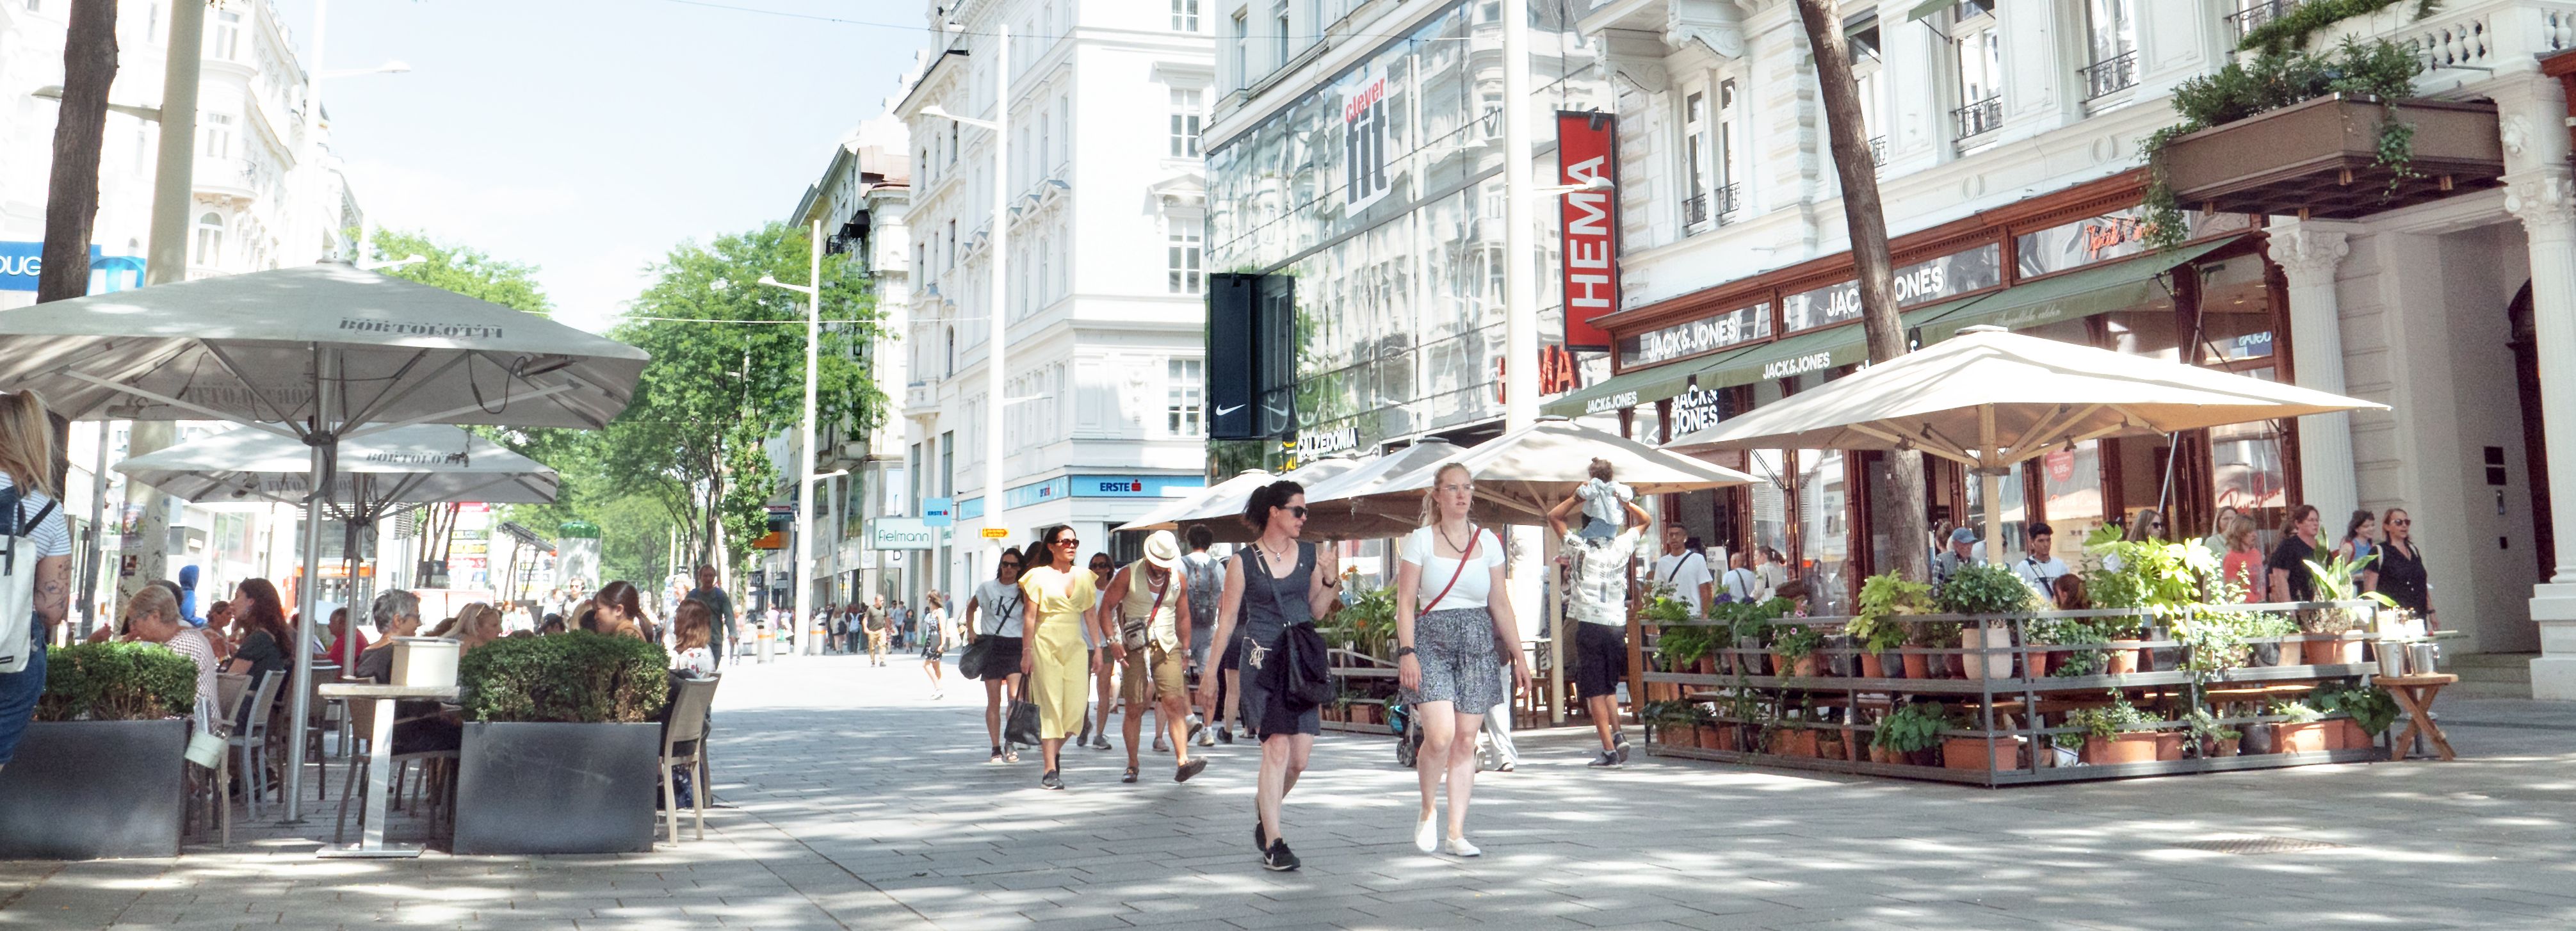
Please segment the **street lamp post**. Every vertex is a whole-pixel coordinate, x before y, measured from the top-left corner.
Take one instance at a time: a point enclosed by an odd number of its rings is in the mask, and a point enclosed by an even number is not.
[[[1010,97],[1010,31],[1006,24],[999,29],[995,41],[995,120],[988,121],[953,115],[934,105],[923,107],[920,113],[991,131],[994,137],[995,179],[991,221],[993,228],[991,253],[992,283],[988,341],[989,359],[986,377],[988,402],[985,414],[985,452],[983,466],[984,528],[1003,528],[1003,457],[1005,446],[1002,418],[1007,405],[1004,376],[1006,353],[1004,334],[1007,289],[1008,233],[1008,128]],[[986,554],[997,556],[1002,541],[993,538],[986,545]]]
[[[792,567],[794,588],[792,627],[794,640],[791,653],[802,653],[806,647],[812,597],[812,517],[816,503],[814,496],[818,370],[820,265],[822,256],[822,219],[818,215],[812,222],[809,238],[811,253],[808,285],[789,285],[764,275],[759,283],[801,293],[807,297],[807,337],[805,347],[805,378],[802,407],[802,435],[798,489],[794,502],[797,516],[796,535]]]

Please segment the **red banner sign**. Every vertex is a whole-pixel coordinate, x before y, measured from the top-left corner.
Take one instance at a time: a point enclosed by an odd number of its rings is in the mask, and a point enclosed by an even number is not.
[[[1560,203],[1560,227],[1563,262],[1561,280],[1566,331],[1564,343],[1568,348],[1607,351],[1612,343],[1610,335],[1592,323],[1596,318],[1618,310],[1617,236],[1619,227],[1616,189],[1606,188],[1565,192]],[[1591,184],[1598,178],[1616,184],[1615,117],[1609,114],[1560,111],[1557,116],[1559,185]]]

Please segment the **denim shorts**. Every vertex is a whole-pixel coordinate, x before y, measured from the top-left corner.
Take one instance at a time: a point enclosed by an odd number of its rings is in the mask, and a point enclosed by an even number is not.
[[[36,705],[45,688],[47,655],[40,642],[39,648],[33,652],[25,668],[18,673],[0,674],[0,765],[5,765],[13,759],[15,749],[32,719]],[[44,627],[39,623],[35,628],[40,632]]]

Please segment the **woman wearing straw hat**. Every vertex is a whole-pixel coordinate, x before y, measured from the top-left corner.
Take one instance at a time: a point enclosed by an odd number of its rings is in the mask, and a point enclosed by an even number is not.
[[[1190,651],[1189,596],[1178,539],[1169,531],[1154,531],[1143,544],[1144,558],[1119,569],[1104,595],[1100,634],[1110,658],[1120,667],[1120,695],[1125,706],[1123,733],[1128,760],[1123,782],[1136,783],[1140,769],[1138,742],[1142,717],[1150,707],[1157,712],[1160,730],[1167,732],[1176,754],[1175,782],[1185,782],[1205,768],[1206,760],[1190,758],[1186,739],[1187,695],[1185,668]]]

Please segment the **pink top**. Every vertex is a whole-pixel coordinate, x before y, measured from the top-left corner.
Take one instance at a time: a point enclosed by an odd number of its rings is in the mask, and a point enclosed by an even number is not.
[[[2224,558],[2222,564],[2222,578],[2242,586],[2246,589],[2245,600],[2250,603],[2260,602],[2255,589],[2255,573],[2262,570],[2262,554],[2255,551],[2231,551]]]

